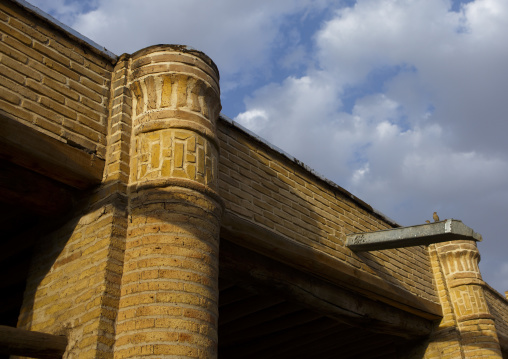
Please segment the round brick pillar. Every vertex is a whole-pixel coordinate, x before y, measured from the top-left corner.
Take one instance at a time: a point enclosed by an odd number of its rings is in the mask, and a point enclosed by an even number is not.
[[[492,358],[502,358],[493,316],[491,315],[484,292],[485,283],[482,279],[478,265],[480,257],[475,241],[463,240],[436,244],[436,248],[448,292],[452,312],[454,316],[459,333],[463,354],[465,358],[487,357]]]
[[[130,168],[130,220],[127,239],[116,335],[115,358],[158,357],[217,358],[218,303],[218,259],[220,220],[222,212],[222,202],[218,194],[218,141],[216,131],[216,122],[221,108],[219,94],[219,74],[215,65],[204,53],[177,45],[161,45],[145,49],[133,54],[130,61],[129,88],[132,94],[132,136]]]

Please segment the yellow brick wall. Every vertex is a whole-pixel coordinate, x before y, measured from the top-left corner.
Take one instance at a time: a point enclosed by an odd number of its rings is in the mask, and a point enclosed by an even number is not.
[[[26,124],[72,145],[104,158],[106,150],[106,137],[110,82],[112,67],[111,61],[83,46],[60,30],[56,29],[43,20],[32,15],[11,1],[1,1],[0,6],[0,110],[2,114]]]
[[[18,326],[23,328],[58,334],[66,334],[69,340],[66,358],[112,358],[115,338],[115,327],[118,310],[128,217],[127,210],[127,186],[129,174],[130,130],[131,126],[130,113],[132,98],[128,92],[124,91],[126,67],[124,62],[121,58],[116,66],[110,90],[111,106],[107,106],[108,116],[101,131],[107,131],[107,150],[104,151],[105,163],[103,182],[100,186],[82,195],[82,199],[75,211],[66,219],[61,217],[62,226],[59,230],[39,240],[27,282],[27,287]]]
[[[435,324],[435,328],[431,334],[423,357],[427,359],[432,358],[502,358],[496,320],[501,319],[489,310],[488,295],[488,288],[482,278],[478,267],[479,253],[474,241],[460,240],[429,245],[433,270],[443,310],[443,319]]]
[[[499,293],[494,289],[488,285],[485,285],[484,289],[486,298],[490,313],[494,316],[495,326],[499,337],[503,339],[502,344],[506,345],[502,348],[508,352],[508,302],[507,298]]]
[[[457,328],[456,317],[450,295],[448,286],[435,245],[430,245],[429,250],[430,258],[432,266],[432,271],[435,279],[435,283],[441,303],[443,315],[443,319],[436,323],[432,335],[439,338],[439,340],[431,340],[425,343],[424,347],[420,356],[415,356],[415,358],[436,359],[444,359],[463,358],[463,352],[460,341],[460,334]]]
[[[128,113],[115,111],[117,106],[129,107],[132,100],[128,94],[112,88],[112,96],[117,104],[110,109],[108,143],[104,181],[100,187],[84,194],[82,203],[59,230],[41,239],[34,251],[34,257],[27,283],[27,287],[18,326],[29,329],[58,334],[66,334],[69,340],[66,358],[108,358],[113,356],[113,348],[115,337],[115,326],[118,310],[128,216],[127,211],[127,182],[129,171],[128,158],[130,139],[130,131],[126,130],[131,121]],[[121,61],[115,76],[121,79],[123,70]],[[121,80],[117,86],[121,88]]]
[[[437,298],[427,251],[423,246],[373,252],[356,255],[345,247],[346,234],[356,232],[373,231],[391,228],[391,224],[373,212],[367,205],[362,206],[360,201],[353,200],[351,195],[323,181],[298,164],[247,135],[243,131],[224,120],[218,123],[221,152],[219,163],[220,173],[219,180],[221,197],[225,200],[227,209],[244,218],[266,227],[275,232],[334,256],[358,270],[377,275],[391,283],[419,296],[437,303]]]
[[[217,353],[219,232],[222,204],[215,191],[217,187],[217,164],[218,150],[216,144],[215,123],[220,107],[217,72],[212,62],[203,54],[177,46],[161,45],[148,48],[125,58],[125,64],[130,70],[125,79],[131,82],[124,84],[126,91],[133,92],[132,133],[130,165],[131,169],[129,201],[130,216],[126,241],[125,260],[116,330],[115,358],[164,357],[187,357],[214,358]]]
[[[180,355],[188,357],[213,357],[212,353],[216,353],[217,334],[216,327],[218,319],[217,307],[218,289],[218,241],[219,227],[214,203],[196,191],[173,188],[169,190],[156,189],[144,191],[133,197],[132,219],[129,226],[118,320],[115,358],[128,358],[155,355]]]
[[[50,333],[67,335],[69,339],[68,358],[95,358],[99,352],[109,352],[114,340],[114,321],[117,313],[119,289],[123,263],[123,240],[126,230],[118,219],[121,215],[113,205],[106,205],[90,211],[83,216],[78,214],[59,230],[40,240],[34,251],[37,255],[33,257],[18,326],[22,328]],[[87,211],[84,207],[81,213]]]
[[[215,113],[219,111],[217,77],[211,64],[190,60],[194,55],[183,56],[165,53],[164,49],[149,56],[122,56],[114,67],[111,61],[8,0],[0,5],[0,110],[3,114],[70,144],[95,153],[106,161],[102,185],[84,194],[74,212],[59,220],[63,223],[60,229],[38,240],[19,320],[19,327],[69,336],[69,346],[65,358],[119,358],[146,355],[174,355],[214,356],[217,342],[217,282],[220,200],[215,193],[217,188],[227,210],[293,240],[334,256],[358,271],[371,274],[420,297],[442,305],[444,318],[435,328],[440,340],[430,341],[418,358],[445,358],[470,357],[496,351],[491,341],[478,349],[467,333],[480,332],[486,337],[495,338],[489,313],[494,316],[495,331],[508,337],[508,302],[482,284],[457,286],[453,294],[444,273],[450,269],[438,259],[438,253],[423,246],[358,254],[349,251],[344,244],[347,233],[387,229],[393,224],[347,192],[317,177],[300,164],[286,157],[224,120],[218,121],[215,134]],[[482,318],[468,318],[469,307],[481,310]],[[184,70],[189,72],[185,76],[172,74]],[[167,72],[152,79],[152,73]],[[471,298],[478,308],[465,302]],[[457,312],[463,317],[457,326]],[[211,89],[201,89],[206,81]]]

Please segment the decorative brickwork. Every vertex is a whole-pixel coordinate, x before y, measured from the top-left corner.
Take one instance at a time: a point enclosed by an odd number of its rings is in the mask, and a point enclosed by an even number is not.
[[[310,357],[365,357],[384,349],[384,358],[443,359],[488,357],[499,358],[508,353],[508,300],[484,283],[478,267],[479,253],[473,241],[458,241],[356,254],[343,244],[348,233],[384,230],[398,225],[347,191],[322,178],[296,160],[274,148],[220,114],[219,70],[205,54],[180,45],[158,45],[116,58],[53,24],[51,20],[13,0],[0,3],[0,120],[9,123],[1,128],[22,129],[32,140],[44,135],[41,147],[23,145],[23,156],[0,142],[1,163],[29,177],[25,182],[51,183],[51,195],[65,194],[64,206],[52,208],[56,215],[41,217],[53,226],[40,237],[35,226],[30,244],[19,244],[18,251],[33,250],[29,274],[17,278],[26,284],[17,327],[66,337],[68,344],[64,358],[216,358],[219,327],[219,238],[223,238],[221,265],[221,329],[231,334],[223,348],[233,353],[240,347],[236,334],[254,350],[245,357],[256,357],[256,349],[286,353],[274,337],[294,344],[293,335],[300,335],[302,351]],[[37,159],[38,148],[78,166],[48,167]],[[271,337],[272,320],[283,329],[259,348],[255,338]],[[20,212],[30,218],[33,208],[29,206]],[[316,338],[326,345],[313,351]],[[11,233],[13,247],[19,238]],[[9,208],[0,195],[1,205]],[[46,208],[43,200],[38,212]]]
[[[480,256],[475,241],[456,241],[431,245],[430,250],[432,254],[433,267],[442,303],[444,316],[432,336],[424,358],[475,358],[479,357],[502,358],[501,351],[493,317],[490,312],[485,292],[485,284],[482,280],[478,265]]]
[[[218,145],[215,133],[215,126],[220,106],[218,88],[218,73],[209,59],[201,53],[174,46],[152,47],[134,55],[131,60],[132,80],[130,87],[134,96],[133,128],[135,133],[131,161],[131,190],[130,201],[131,217],[128,234],[117,331],[115,358],[127,358],[147,356],[178,356],[208,358],[216,357],[218,336],[218,262],[220,219],[222,209],[221,200],[216,192],[218,173]]]
[[[182,178],[192,180],[215,189],[217,188],[217,163],[218,153],[216,148],[204,137],[192,131],[186,130],[172,130],[168,129],[140,134],[136,140],[134,152],[132,180],[137,183],[145,182],[150,180],[159,179]]]

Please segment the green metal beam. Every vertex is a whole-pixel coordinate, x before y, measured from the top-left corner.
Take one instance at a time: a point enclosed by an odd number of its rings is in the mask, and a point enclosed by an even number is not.
[[[467,240],[482,241],[482,236],[474,231],[460,220],[452,219],[447,219],[439,222],[392,229],[373,232],[353,233],[347,235],[346,246],[354,251],[368,251],[398,248],[432,244],[441,242],[457,240]]]

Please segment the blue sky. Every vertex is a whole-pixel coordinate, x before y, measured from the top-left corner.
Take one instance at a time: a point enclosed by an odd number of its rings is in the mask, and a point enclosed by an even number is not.
[[[482,256],[480,265],[484,279],[501,292],[508,290],[508,242],[504,224],[508,214],[508,121],[505,108],[508,101],[508,2],[504,0],[360,0],[356,1],[290,0],[273,1],[203,0],[31,0],[33,4],[116,54],[131,53],[152,44],[171,43],[190,45],[208,54],[217,64],[221,72],[222,112],[354,194],[403,225],[423,224],[436,210],[442,218],[457,218],[484,236],[479,246]]]

